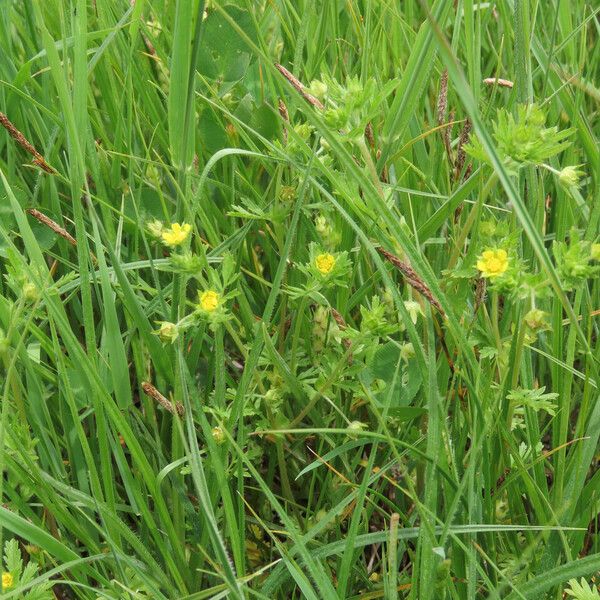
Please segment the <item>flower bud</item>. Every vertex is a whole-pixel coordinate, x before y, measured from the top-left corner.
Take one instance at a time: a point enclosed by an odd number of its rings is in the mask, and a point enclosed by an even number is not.
[[[574,186],[578,186],[580,177],[584,173],[575,166],[568,166],[559,171],[559,181],[564,185],[568,187]]]
[[[282,186],[280,193],[280,199],[285,202],[289,202],[293,201],[296,197],[296,189],[291,186]]]
[[[30,303],[36,302],[40,296],[37,286],[31,282],[27,282],[23,285],[22,290],[23,296],[26,301]]]
[[[348,436],[352,439],[356,439],[361,432],[367,428],[367,424],[356,420],[350,423],[347,428],[349,431]]]
[[[172,254],[170,257],[170,263],[175,271],[192,274],[196,274],[202,270],[203,264],[200,257],[190,252],[185,252],[181,254]]]
[[[155,332],[164,343],[172,343],[176,340],[179,335],[179,328],[177,324],[170,322],[162,321],[164,322],[159,322],[160,328]]]
[[[420,303],[413,300],[407,300],[409,301],[404,301],[404,305],[408,313],[413,324],[416,324],[419,315],[423,315],[424,314]]]
[[[407,362],[415,356],[415,352],[413,344],[410,342],[402,344],[400,350],[400,354],[401,358]]]
[[[330,108],[325,111],[324,117],[326,124],[330,127],[334,129],[341,129],[345,127],[347,123],[347,116],[343,110],[339,108]]]
[[[547,313],[539,309],[534,308],[525,315],[524,320],[527,326],[532,330],[536,330],[548,327],[547,320]]]
[[[329,143],[325,138],[321,137],[319,140],[319,144],[323,151],[328,152],[331,150],[331,147]]]
[[[328,88],[327,84],[319,80],[313,80],[310,85],[309,90],[311,94],[318,98],[322,100],[325,96],[327,94]]]
[[[146,226],[151,235],[157,238],[161,238],[164,226],[162,222],[158,220],[154,220],[147,223]]]
[[[302,140],[307,141],[312,133],[312,127],[307,123],[302,123],[294,126],[294,131]]]
[[[217,427],[212,428],[211,433],[214,441],[219,445],[224,443],[226,439],[226,438],[225,434],[223,430],[220,426],[215,426]]]
[[[326,308],[322,306],[318,306],[315,311],[313,318],[313,326],[312,330],[313,338],[312,343],[314,352],[318,353],[322,352],[325,346],[327,331],[327,325],[329,316]]]

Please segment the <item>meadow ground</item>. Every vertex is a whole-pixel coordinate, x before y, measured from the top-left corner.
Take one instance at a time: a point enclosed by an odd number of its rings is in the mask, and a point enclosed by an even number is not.
[[[600,145],[600,6],[596,0],[236,0],[6,0],[0,4],[0,530],[2,598],[15,600],[260,598],[462,600],[475,598],[600,600],[594,579],[600,570],[598,441],[600,436]]]

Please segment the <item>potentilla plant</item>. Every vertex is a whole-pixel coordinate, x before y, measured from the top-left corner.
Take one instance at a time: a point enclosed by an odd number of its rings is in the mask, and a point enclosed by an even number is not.
[[[324,116],[326,124],[331,128],[336,130],[345,138],[349,140],[358,140],[363,138],[367,124],[376,115],[381,99],[385,97],[385,93],[378,93],[377,83],[371,77],[362,83],[357,77],[348,77],[344,85],[331,76],[323,75],[321,80],[313,80],[310,85],[309,90],[324,103]]]
[[[543,165],[547,160],[563,151],[570,144],[566,140],[573,132],[572,128],[559,131],[558,126],[546,127],[546,116],[543,110],[537,104],[519,105],[516,117],[506,109],[500,109],[497,114],[497,119],[493,125],[493,135],[501,158],[509,171],[516,174],[520,168],[529,165]],[[478,139],[474,137],[465,148],[468,154],[486,163],[490,163],[489,157]]]
[[[194,253],[187,249],[177,249],[186,243],[192,231],[191,226],[175,224],[166,230],[158,221],[151,225],[155,230],[155,235],[161,239],[164,244],[172,249],[168,265],[162,269],[185,274],[198,283],[197,296],[193,311],[182,318],[176,323],[169,321],[157,321],[158,329],[154,332],[166,344],[174,343],[185,330],[203,321],[208,323],[210,328],[214,330],[218,325],[226,322],[234,318],[226,306],[238,293],[232,288],[239,274],[236,270],[235,260],[231,254],[225,254],[218,270],[208,264],[206,257],[204,244],[199,244],[200,254]]]
[[[291,297],[296,298],[309,297],[320,304],[324,303],[323,292],[332,287],[345,285],[350,275],[352,264],[346,251],[338,252],[331,252],[324,249],[312,241],[309,246],[309,259],[307,263],[298,265],[298,269],[306,275],[306,283],[302,288],[289,286],[287,290]]]
[[[577,230],[573,229],[570,234],[570,238],[569,242],[563,242],[555,241],[553,245],[553,252],[559,274],[566,289],[573,289],[586,280],[590,278],[597,277],[600,272],[600,250],[599,245],[581,239]]]
[[[6,541],[4,548],[4,560],[1,578],[1,590],[3,594],[27,586],[39,575],[39,566],[31,559],[25,566],[22,556],[18,541],[14,539]],[[49,580],[30,587],[15,596],[15,600],[54,600],[55,597],[52,591],[52,581]]]
[[[226,322],[233,318],[228,306],[229,301],[236,297],[237,291],[231,287],[239,275],[235,271],[235,260],[229,254],[224,257],[219,271],[209,266],[200,280],[200,288],[197,293],[198,298],[194,313],[185,318],[192,323],[198,319],[207,321],[212,329],[216,328],[218,324]],[[184,324],[188,322],[184,320]]]
[[[480,276],[486,280],[489,289],[498,293],[513,293],[517,291],[526,273],[524,264],[510,243],[506,243],[502,245],[485,247],[477,259],[476,264],[476,268]]]

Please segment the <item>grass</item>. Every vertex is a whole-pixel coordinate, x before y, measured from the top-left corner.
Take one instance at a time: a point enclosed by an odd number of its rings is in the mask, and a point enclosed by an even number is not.
[[[441,0],[108,1],[4,2],[0,14],[0,341],[2,410],[0,417],[0,547],[5,548],[2,597],[7,599],[402,598],[413,600],[520,599],[600,598],[592,580],[600,570],[598,443],[599,439],[600,191],[598,6],[589,0],[513,0],[496,4]]]

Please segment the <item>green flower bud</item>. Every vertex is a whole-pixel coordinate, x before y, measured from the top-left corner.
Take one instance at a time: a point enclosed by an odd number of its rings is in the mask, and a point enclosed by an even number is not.
[[[272,387],[266,391],[264,395],[264,399],[265,401],[273,411],[277,411],[281,406],[283,402],[283,395],[281,389],[277,387]]]
[[[400,354],[401,358],[407,362],[415,356],[415,352],[413,344],[409,342],[402,344],[400,350]]]
[[[527,325],[530,329],[535,330],[543,329],[548,327],[547,318],[548,314],[540,309],[532,309],[525,315],[524,320]]]
[[[279,196],[282,201],[289,202],[293,201],[296,197],[296,189],[291,186],[282,186],[280,190],[280,194]]]
[[[330,127],[334,129],[341,129],[345,127],[347,123],[347,116],[343,110],[338,108],[331,108],[326,110],[324,115],[326,124]]]
[[[302,123],[294,127],[294,130],[296,133],[302,140],[307,141],[312,133],[312,126],[307,123]]]
[[[313,327],[312,331],[313,335],[313,349],[315,353],[322,352],[325,346],[327,330],[328,316],[328,312],[326,308],[322,306],[318,306],[315,311],[313,318]]]
[[[348,436],[352,439],[356,439],[360,433],[368,427],[365,423],[358,421],[352,421],[347,428],[349,431]]]
[[[327,94],[328,88],[327,84],[319,80],[313,80],[310,85],[309,92],[316,97],[322,100],[325,96]]]
[[[363,91],[363,87],[358,78],[352,77],[347,80],[346,85],[346,96],[353,98],[360,95]]]
[[[36,302],[40,296],[37,286],[31,282],[27,282],[23,285],[22,290],[23,296],[26,301],[30,303]]]
[[[211,433],[214,441],[219,445],[224,443],[226,439],[226,438],[225,434],[223,430],[220,426],[215,426],[217,427],[212,428]]]
[[[493,237],[496,232],[496,224],[492,221],[483,221],[479,226],[479,231],[480,235],[483,239],[487,239]]]
[[[182,254],[172,254],[169,258],[170,263],[174,270],[184,273],[195,274],[201,271],[204,266],[200,257],[190,252],[185,252]]]
[[[385,313],[389,320],[395,317],[395,308],[393,295],[391,291],[386,288],[384,292],[381,295],[381,299],[382,303],[385,307]]]
[[[164,226],[162,222],[158,220],[154,220],[147,223],[146,226],[148,230],[152,236],[157,238],[161,238]]]
[[[226,106],[231,107],[235,104],[235,99],[232,93],[229,92],[225,94],[221,97],[222,102],[223,102]]]
[[[568,166],[559,171],[559,180],[564,186],[569,187],[573,186],[577,187],[579,183],[579,180],[583,172],[579,170],[576,166]]]
[[[159,322],[160,328],[154,333],[165,343],[172,343],[176,340],[179,335],[179,328],[177,324],[170,322],[162,321],[164,322]]]
[[[315,219],[315,228],[320,237],[324,247],[329,249],[333,249],[341,242],[341,235],[334,228],[325,215],[318,215]]]
[[[405,307],[410,316],[412,323],[416,324],[419,315],[423,315],[424,314],[420,303],[412,300],[409,300],[404,302]]]

